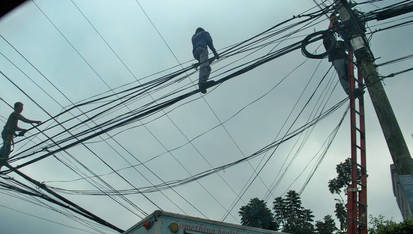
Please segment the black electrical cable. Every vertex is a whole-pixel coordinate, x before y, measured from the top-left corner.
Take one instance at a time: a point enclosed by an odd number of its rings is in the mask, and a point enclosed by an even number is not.
[[[79,140],[69,144],[63,147],[63,149],[69,148],[84,141],[100,135],[108,131],[113,129],[124,125],[137,120],[147,115],[172,105],[181,100],[198,93],[198,89],[174,98],[155,105],[148,108],[136,115],[126,117],[112,125],[106,129],[90,135]],[[239,75],[249,71],[276,58],[291,52],[300,48],[301,42],[297,42],[290,45],[272,53],[257,61],[256,62],[245,67],[216,81],[214,85],[222,83]],[[33,162],[37,161],[50,155],[57,152],[61,151],[61,149],[57,149],[59,150],[54,150],[34,160],[25,163],[22,165],[27,165]],[[98,128],[102,128],[99,125]],[[104,123],[107,124],[108,122]]]
[[[372,34],[383,31],[387,31],[386,30],[398,28],[403,26],[407,26],[413,23],[413,20],[408,20],[410,21],[407,21],[397,24],[382,28],[377,29],[372,31],[372,32],[369,33]]]
[[[285,76],[273,86],[266,92],[243,107],[237,111],[228,118],[220,123],[203,132],[192,138],[188,140],[188,142],[181,145],[168,150],[169,151],[175,151],[184,147],[199,138],[220,126],[228,122],[237,116],[244,110],[253,104],[257,102],[266,96],[285,81],[288,78],[300,67],[305,64],[304,63],[308,60],[306,60],[293,69]],[[133,165],[133,167],[139,166],[147,163],[159,157],[165,153],[161,153],[149,159],[144,162],[139,164]],[[68,181],[47,181],[50,182],[72,182],[84,179],[85,178],[79,178],[81,179],[77,179]],[[109,172],[111,173],[103,174],[102,174],[98,176],[103,176],[113,174],[113,172]],[[131,167],[125,167],[118,170],[123,170],[128,169]],[[91,144],[99,142],[99,141],[95,142],[87,142]],[[195,99],[196,100],[200,98]]]
[[[284,177],[293,160],[298,156],[298,149],[297,151],[292,157],[292,159],[288,164],[285,169],[283,169],[285,165],[286,165],[291,154],[290,152],[291,152],[294,147],[294,145],[291,150],[287,155],[278,172],[274,177],[273,181],[271,184],[271,191],[278,187],[279,184]],[[299,101],[304,94],[304,92],[306,88],[304,88],[299,98],[296,102],[291,110],[289,115],[285,121],[284,121],[282,129],[286,125],[289,118],[292,114],[294,110],[298,105]],[[324,111],[325,107],[327,104],[327,102],[325,102],[325,106],[319,112],[319,115],[313,115],[313,113],[318,113],[313,111],[315,110],[313,108],[312,112],[306,122],[310,122],[312,120],[311,119],[315,118],[320,115]],[[268,201],[269,197],[270,198],[271,194],[267,194],[264,196],[264,200]],[[331,69],[331,65],[329,69],[325,74],[325,76],[328,74]],[[311,80],[309,80],[306,85],[306,87],[309,85]],[[321,61],[320,61],[317,67],[316,68],[321,65]],[[311,131],[313,130],[315,126],[314,126],[309,130]],[[312,75],[313,77],[315,74],[316,70],[315,70]],[[278,136],[281,132],[281,129],[278,134]],[[317,103],[320,99],[320,97],[317,101]],[[296,143],[297,143],[299,139],[297,139]]]
[[[299,118],[306,108],[312,99],[327,75],[331,68],[330,66],[330,68],[327,72],[322,78],[315,89],[312,94],[308,99],[304,106],[301,109],[301,110],[291,124],[284,135],[281,139],[282,140],[286,137],[287,137],[290,131]],[[240,199],[247,191],[253,183],[257,177],[259,173],[263,170],[269,161],[274,155],[279,145],[273,149],[273,150],[270,155],[266,160],[264,164],[261,167],[259,171],[248,184],[241,195],[239,196],[233,204],[230,210],[231,213],[232,209],[236,206]],[[228,215],[230,213],[226,213],[223,218],[222,220],[224,221]],[[285,122],[286,123],[288,119],[288,117]],[[312,78],[314,76],[314,72],[313,74]],[[291,110],[290,115],[292,112]],[[318,68],[317,66],[316,69]]]
[[[323,161],[334,140],[337,135],[338,131],[340,128],[345,118],[350,107],[348,106],[342,116],[339,122],[335,128],[331,132],[326,140],[323,145],[327,144],[326,145],[322,151],[315,166],[305,181],[303,185],[299,191],[299,194],[302,194],[314,175],[322,161]],[[321,150],[320,148],[320,150],[319,153]]]
[[[392,73],[384,76],[380,76],[380,80],[381,80],[397,76],[398,75],[412,71],[413,71],[413,67],[406,69],[401,71]]]
[[[24,91],[18,86],[7,76],[1,71],[0,72],[1,74],[14,85],[23,93],[37,105],[46,113],[50,116],[51,116],[49,113],[34,100]],[[67,152],[63,148],[59,146],[59,152],[61,151],[65,151],[69,156],[87,170],[93,174],[95,174],[93,172],[78,160],[72,156],[72,155]],[[146,213],[142,210],[135,204],[125,197],[123,197],[123,199],[142,213],[144,214]],[[86,146],[85,146],[89,151],[97,157],[102,160],[96,153]],[[104,181],[102,179],[101,181],[107,185],[107,187],[114,189],[114,188]],[[122,205],[125,208],[133,213],[139,217],[140,216],[128,208]],[[6,174],[12,172],[10,171],[2,172]],[[58,161],[64,163],[56,157],[55,157]],[[54,156],[54,153],[51,154],[49,154]],[[113,199],[112,197],[109,198]],[[48,137],[47,134],[46,137]],[[121,205],[119,202],[118,203]]]
[[[318,31],[307,36],[307,38],[306,36],[302,42],[301,50],[304,55],[309,58],[316,59],[321,59],[325,58],[328,54],[336,45],[336,43],[330,43],[330,45],[328,49],[324,52],[320,54],[316,54],[310,53],[307,49],[307,47],[310,43],[326,37],[331,37],[333,36],[332,32],[328,30],[323,30],[325,31]]]
[[[321,114],[316,118],[294,130],[290,132],[287,136],[282,139],[277,140],[270,143],[254,153],[246,157],[221,166],[198,173],[193,176],[183,179],[170,181],[166,183],[159,184],[154,187],[150,186],[143,187],[143,189],[139,189],[136,191],[131,190],[127,190],[130,195],[130,192],[135,193],[150,193],[158,191],[160,189],[167,189],[173,187],[180,186],[200,179],[210,175],[226,169],[256,157],[291,139],[300,134],[320,121],[336,111],[345,103],[347,102],[347,98],[345,98]],[[55,187],[50,187],[62,192],[64,191],[71,192],[79,194],[96,195],[102,195],[101,193],[96,191],[86,192],[82,190],[63,189]]]

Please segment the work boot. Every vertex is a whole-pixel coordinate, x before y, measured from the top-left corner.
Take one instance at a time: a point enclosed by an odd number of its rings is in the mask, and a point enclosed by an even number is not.
[[[206,89],[207,88],[214,86],[216,83],[216,81],[212,80],[208,81],[207,81],[205,85],[206,85]]]
[[[216,84],[216,81],[212,80],[208,81],[204,83],[200,83],[199,85],[199,89],[201,93],[206,94],[207,92],[207,88],[208,88]]]
[[[202,84],[201,86],[201,83],[199,89],[202,94],[206,94],[207,92],[207,88],[206,90],[205,84]]]

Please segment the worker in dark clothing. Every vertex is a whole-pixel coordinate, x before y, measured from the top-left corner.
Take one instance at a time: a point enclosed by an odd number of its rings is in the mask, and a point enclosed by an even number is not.
[[[343,88],[347,95],[349,95],[349,91],[348,68],[348,63],[347,54],[345,48],[344,41],[336,39],[334,32],[330,31],[326,31],[328,32],[324,35],[323,42],[324,46],[327,50],[329,49],[328,57],[328,61],[332,62],[333,65],[338,75],[341,84]],[[335,23],[337,22],[337,18],[334,14],[330,18],[330,22],[329,29],[333,28]]]
[[[18,122],[19,120],[27,123],[31,123],[40,124],[41,122],[42,121],[38,121],[30,120],[21,115],[21,113],[23,110],[23,104],[20,102],[16,102],[14,105],[14,112],[10,114],[10,115],[6,123],[2,132],[3,145],[1,149],[0,150],[0,170],[3,165],[5,165],[8,159],[9,155],[11,151],[11,147],[14,142],[13,139],[16,136],[23,136],[27,130],[22,128],[18,127]],[[16,132],[20,132],[17,135]]]
[[[215,57],[215,59],[219,59],[219,56],[214,47],[212,39],[209,33],[202,28],[197,28],[195,33],[192,37],[193,53],[194,58],[198,60],[200,64],[199,79],[199,83],[198,83],[200,91],[205,94],[207,87],[211,86],[215,82],[211,81],[207,82],[211,71],[211,69],[208,58],[208,47],[211,49]]]

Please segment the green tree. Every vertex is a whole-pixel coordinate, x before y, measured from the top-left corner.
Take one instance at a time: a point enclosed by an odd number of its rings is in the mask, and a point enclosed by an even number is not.
[[[276,198],[273,203],[274,216],[276,220],[276,222],[282,226],[282,231],[285,232],[297,234],[309,234],[314,233],[314,229],[313,220],[314,217],[310,209],[305,209],[302,205],[301,199],[298,193],[292,190],[287,193],[286,198],[278,197]]]
[[[269,209],[264,201],[257,198],[252,198],[247,205],[241,207],[239,213],[241,217],[241,225],[256,227],[266,229],[274,230],[278,230],[278,224],[274,221],[274,217],[270,209]]]
[[[276,197],[273,203],[274,217],[277,224],[281,226],[285,226],[286,224],[288,211],[287,213],[286,203],[285,200],[281,197]]]
[[[337,203],[335,205],[335,214],[340,223],[340,229],[341,231],[345,231],[347,227],[347,211],[346,207],[343,202],[337,199],[336,198]]]
[[[336,194],[340,195],[342,191],[343,190],[349,186],[351,181],[351,159],[349,158],[343,162],[336,165],[337,178],[331,179],[328,183],[329,190],[332,194]]]
[[[332,215],[326,215],[323,220],[324,221],[317,221],[315,225],[316,227],[316,232],[319,234],[331,234],[337,230],[336,225],[335,227],[335,222],[331,216]]]
[[[347,215],[346,200],[342,197],[346,197],[343,194],[346,188],[350,185],[351,181],[351,159],[349,158],[344,161],[345,162],[339,163],[336,167],[337,177],[332,179],[328,182],[328,186],[329,190],[332,194],[336,194],[340,198],[336,198],[335,210],[335,214],[340,223],[340,230],[345,231],[347,227]],[[359,178],[361,173],[358,169],[357,173]]]
[[[397,223],[391,220],[385,220],[384,216],[380,215],[378,217],[374,217],[370,215],[369,218],[369,222],[370,226],[368,230],[369,234],[406,234],[413,233],[413,219],[407,219],[400,223]]]

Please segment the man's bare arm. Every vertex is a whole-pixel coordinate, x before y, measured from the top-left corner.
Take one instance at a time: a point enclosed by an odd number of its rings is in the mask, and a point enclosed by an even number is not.
[[[31,120],[26,118],[20,114],[19,116],[18,114],[18,119],[24,122],[29,123],[33,123],[40,124],[41,122],[42,121]]]

